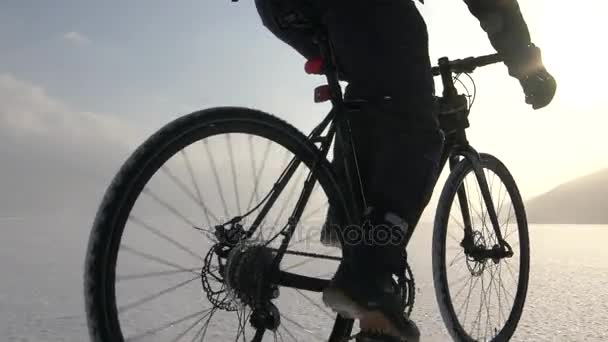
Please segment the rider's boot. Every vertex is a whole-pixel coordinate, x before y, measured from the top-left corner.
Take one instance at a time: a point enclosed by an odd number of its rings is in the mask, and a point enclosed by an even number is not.
[[[323,301],[335,311],[346,317],[360,320],[362,328],[361,341],[391,341],[384,339],[370,339],[374,337],[392,338],[396,341],[418,341],[420,333],[416,325],[405,316],[399,289],[392,275],[398,273],[402,268],[405,258],[404,240],[407,224],[397,216],[392,214],[380,215],[378,211],[372,211],[365,222],[364,227],[345,227],[344,232],[344,258],[340,265],[329,286],[323,293]],[[374,332],[374,326],[383,327],[380,333]],[[375,322],[370,324],[363,322]]]

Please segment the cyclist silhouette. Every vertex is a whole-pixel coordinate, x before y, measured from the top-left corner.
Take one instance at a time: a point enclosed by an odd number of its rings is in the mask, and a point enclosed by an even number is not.
[[[362,241],[336,237],[345,230],[333,219],[330,211],[322,233],[322,243],[333,244],[344,241],[343,249],[350,251],[350,257],[344,259],[323,298],[328,305],[345,316],[360,319],[361,332],[357,337],[358,341],[418,341],[419,331],[415,324],[403,316],[398,293],[394,291],[392,275],[399,271],[404,259],[403,239],[391,239],[389,243],[379,243],[374,237],[390,228],[389,233],[398,237],[416,225],[424,208],[427,204],[438,176],[440,152],[443,144],[443,134],[439,126],[435,109],[434,84],[428,50],[428,36],[425,23],[412,0],[256,0],[256,5],[265,27],[309,60],[320,54],[311,32],[290,28],[285,23],[307,20],[320,23],[326,27],[341,76],[348,84],[345,94],[346,99],[366,100],[366,110],[361,114],[349,118],[354,141],[357,147],[357,158],[366,204],[364,230],[373,238]],[[536,109],[543,108],[551,102],[556,90],[556,82],[543,66],[540,51],[531,41],[531,37],[516,0],[465,0],[471,13],[478,19],[497,52],[503,55],[509,74],[519,80],[524,92],[526,102]],[[335,146],[334,163],[338,172],[344,172],[346,165],[342,165],[340,146]]]

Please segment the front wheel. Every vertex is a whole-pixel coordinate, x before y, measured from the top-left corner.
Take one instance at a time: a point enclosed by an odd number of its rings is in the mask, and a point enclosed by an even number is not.
[[[522,199],[513,178],[505,166],[496,158],[487,154],[481,154],[480,159],[497,217],[502,237],[512,249],[513,255],[509,257],[491,258],[465,252],[464,246],[473,244],[478,250],[498,249],[499,242],[489,217],[487,206],[483,199],[482,192],[470,162],[466,159],[461,160],[452,171],[441,194],[435,219],[432,248],[432,260],[435,291],[441,314],[450,335],[457,341],[507,341],[513,336],[523,311],[529,276],[529,240],[526,216]],[[465,231],[469,232],[469,238],[465,240]]]

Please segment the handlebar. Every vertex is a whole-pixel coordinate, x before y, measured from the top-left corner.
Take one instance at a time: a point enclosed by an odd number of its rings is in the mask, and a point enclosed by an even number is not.
[[[493,54],[484,56],[476,57],[471,57],[450,61],[445,57],[440,60],[440,66],[432,67],[432,72],[434,76],[441,76],[441,68],[443,64],[447,62],[448,64],[447,66],[451,72],[456,73],[469,73],[473,72],[476,68],[485,66],[505,61],[504,60],[504,57],[498,54]]]

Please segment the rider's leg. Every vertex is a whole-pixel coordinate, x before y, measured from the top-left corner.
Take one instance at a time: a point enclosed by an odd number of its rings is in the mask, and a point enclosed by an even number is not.
[[[351,119],[367,200],[376,209],[368,215],[371,223],[365,230],[374,234],[383,230],[378,227],[383,227],[394,233],[390,244],[350,239],[344,247],[346,256],[324,297],[333,308],[360,319],[363,330],[379,330],[413,339],[417,339],[417,328],[404,318],[398,295],[392,290],[392,274],[399,270],[404,240],[394,238],[403,236],[405,230],[414,226],[430,196],[430,191],[436,179],[442,136],[433,114],[433,83],[429,61],[426,27],[414,4],[407,0],[364,1],[334,0],[325,2],[329,8],[324,16],[342,73],[350,83],[346,96],[370,100],[370,109]],[[276,3],[285,4],[289,1],[257,0],[258,9],[266,26],[280,38],[295,48],[306,57],[316,56],[318,50],[304,32],[280,30],[275,19]]]
[[[418,331],[411,322],[405,321],[395,291],[391,291],[392,275],[400,270],[404,239],[393,239],[415,225],[428,201],[439,170],[439,158],[443,137],[434,115],[433,81],[430,69],[426,27],[414,4],[408,0],[368,1],[335,0],[325,18],[339,64],[349,82],[348,97],[371,100],[369,110],[351,119],[352,124],[362,129],[353,129],[355,142],[366,140],[368,144],[357,144],[358,157],[366,161],[363,183],[367,202],[375,208],[369,218],[370,225],[363,229],[373,238],[364,242],[345,239],[345,255],[349,256],[341,265],[324,297],[330,306],[360,319],[362,327],[372,330],[382,330],[416,340]],[[393,234],[389,244],[379,241],[383,227]]]

